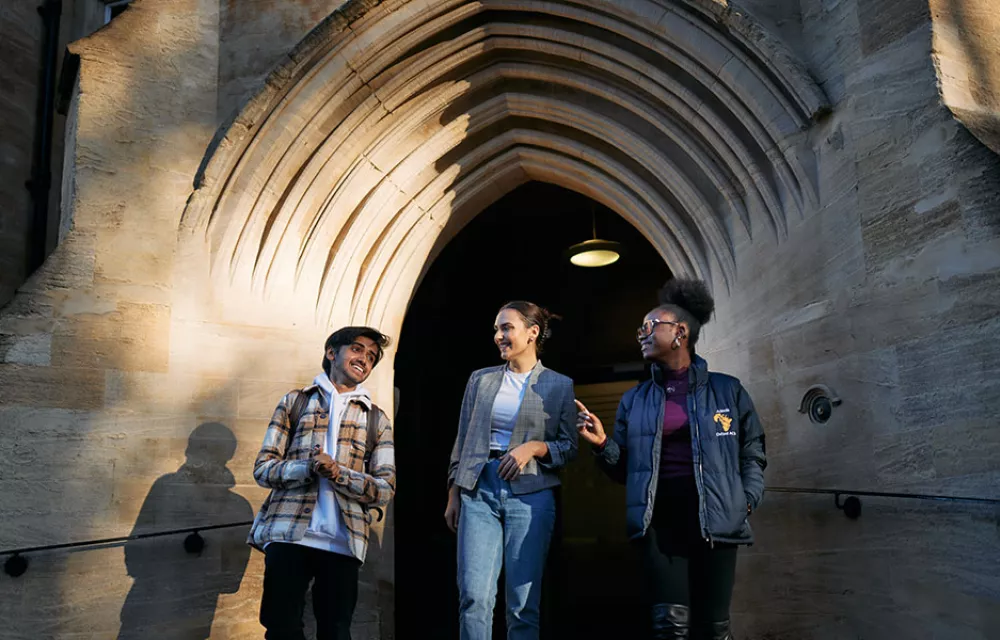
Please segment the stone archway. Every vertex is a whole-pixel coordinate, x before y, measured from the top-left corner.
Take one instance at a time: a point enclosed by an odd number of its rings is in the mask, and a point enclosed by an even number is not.
[[[735,239],[762,233],[781,240],[789,217],[816,206],[815,162],[805,132],[828,108],[823,94],[787,50],[749,17],[716,1],[495,0],[435,2],[354,0],[327,18],[293,51],[210,150],[180,225],[181,280],[197,283],[201,304],[174,314],[222,323],[246,323],[299,330],[308,324],[318,332],[347,323],[373,324],[396,336],[418,282],[435,255],[477,212],[530,179],[578,191],[631,221],[675,272],[731,284],[736,281]],[[393,350],[371,383],[383,407],[391,402]],[[391,602],[392,568],[375,560],[383,622]],[[391,545],[392,523],[379,540]]]
[[[815,205],[814,160],[802,133],[828,108],[822,93],[784,47],[745,15],[713,0],[609,2],[600,1],[376,2],[350,1],[315,29],[270,77],[264,90],[246,106],[211,152],[182,222],[182,247],[211,275],[216,305],[242,310],[250,299],[274,309],[311,309],[317,327],[362,320],[396,331],[425,264],[462,225],[486,205],[528,179],[550,182],[581,192],[617,212],[638,227],[676,272],[709,278],[715,270],[728,286],[736,279],[733,227],[783,236],[788,216]],[[275,310],[273,322],[295,324]]]

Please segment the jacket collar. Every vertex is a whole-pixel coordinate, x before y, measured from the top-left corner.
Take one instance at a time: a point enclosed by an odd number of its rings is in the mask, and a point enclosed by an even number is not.
[[[495,397],[501,386],[506,368],[506,364],[490,368],[483,376],[480,391],[484,398],[490,398],[491,400]],[[532,369],[526,383],[530,389],[536,384],[545,368],[539,360]]]
[[[529,383],[532,383],[537,380],[539,376],[545,368],[540,360],[538,360],[530,372]],[[489,374],[495,376],[499,381],[503,376],[507,368],[507,364],[496,366]]]
[[[539,358],[534,366],[531,371],[530,379],[532,382],[537,381],[538,377],[542,372],[545,368],[542,364],[541,360]]]
[[[708,380],[708,367],[707,362],[702,357],[695,355],[692,365],[689,368],[689,380],[695,387],[704,386]],[[653,382],[658,386],[662,386],[665,380],[664,367],[657,363],[653,363],[651,369]]]

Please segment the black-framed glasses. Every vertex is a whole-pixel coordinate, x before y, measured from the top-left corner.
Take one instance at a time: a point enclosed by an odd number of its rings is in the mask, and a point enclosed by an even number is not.
[[[642,341],[651,335],[658,324],[679,325],[679,322],[667,320],[653,319],[646,319],[636,331],[636,337],[637,341]]]

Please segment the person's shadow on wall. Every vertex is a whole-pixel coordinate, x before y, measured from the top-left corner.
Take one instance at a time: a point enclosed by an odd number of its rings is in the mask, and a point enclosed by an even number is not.
[[[135,580],[122,608],[119,640],[148,639],[202,640],[210,636],[219,596],[238,591],[249,560],[250,548],[245,542],[247,527],[240,526],[203,533],[205,544],[201,553],[187,553],[183,547],[184,534],[129,541],[124,547],[127,572]],[[234,492],[235,478],[226,466],[236,453],[237,441],[230,429],[220,423],[204,423],[189,435],[185,462],[176,472],[160,477],[148,493],[132,532],[136,535],[174,529],[252,520],[253,512],[248,501]]]

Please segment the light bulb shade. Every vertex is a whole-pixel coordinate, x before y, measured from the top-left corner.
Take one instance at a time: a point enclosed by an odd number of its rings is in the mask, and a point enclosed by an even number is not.
[[[621,245],[616,242],[597,239],[592,239],[572,246],[567,250],[566,255],[572,264],[582,267],[601,267],[615,263],[621,257]]]

